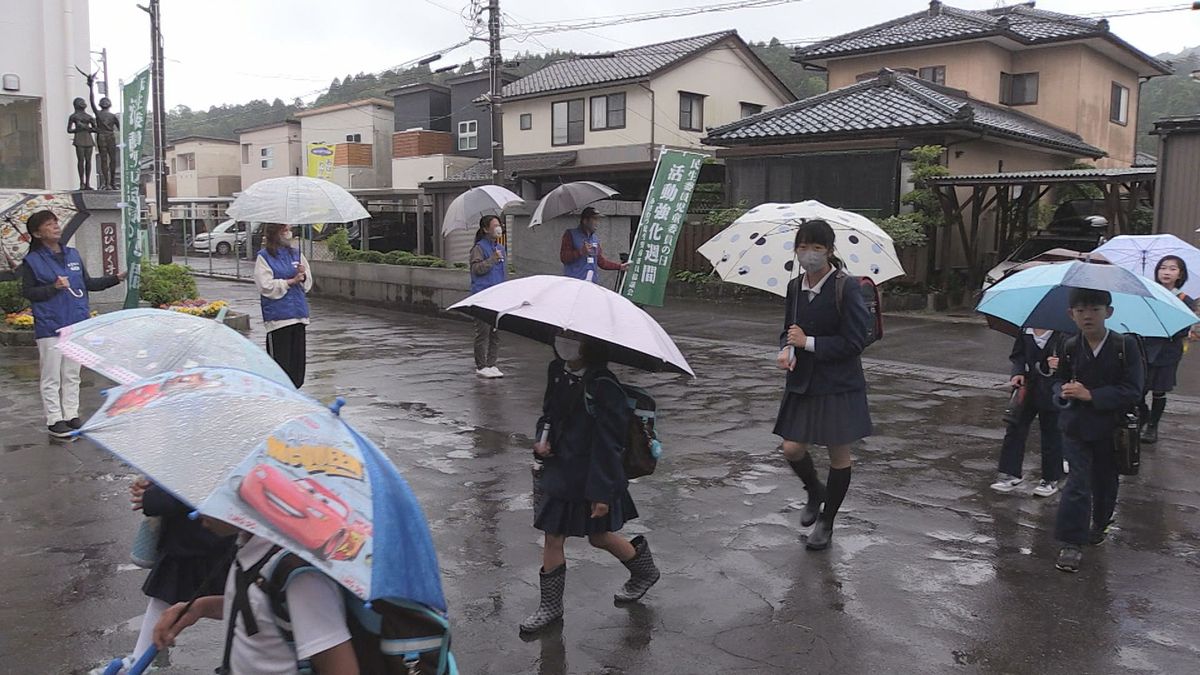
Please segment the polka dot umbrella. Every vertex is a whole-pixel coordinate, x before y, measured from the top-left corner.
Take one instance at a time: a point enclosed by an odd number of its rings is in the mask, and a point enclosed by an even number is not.
[[[801,222],[814,219],[824,219],[834,228],[836,252],[850,274],[870,278],[877,284],[905,274],[895,250],[893,240],[877,225],[865,217],[855,213],[833,208],[814,200],[791,204],[768,203],[756,206],[700,247],[698,251],[712,263],[716,272],[723,280],[760,289],[786,297],[788,282],[799,274],[793,251],[795,232]]]

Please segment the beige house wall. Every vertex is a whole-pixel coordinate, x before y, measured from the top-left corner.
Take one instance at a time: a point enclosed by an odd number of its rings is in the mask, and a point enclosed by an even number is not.
[[[599,87],[580,92],[560,92],[540,98],[506,102],[504,120],[505,152],[509,155],[591,149],[635,145],[663,145],[700,148],[700,140],[706,133],[679,129],[679,95],[680,91],[704,95],[702,127],[715,127],[741,119],[740,106],[742,102],[763,105],[766,110],[791,102],[765,82],[759,72],[739,49],[723,46],[708,51],[653,79],[644,86],[638,84],[610,87]],[[553,103],[580,98],[585,100],[584,144],[552,146],[551,108]],[[590,99],[595,96],[623,92],[626,97],[626,122],[624,128],[592,131]],[[532,128],[524,131],[519,128],[520,116],[525,113],[532,114]]]
[[[372,145],[373,163],[372,172],[356,173],[353,188],[391,187],[391,157],[394,114],[391,108],[375,104],[365,104],[351,108],[338,109],[301,117],[301,157],[311,143],[324,143],[337,144],[346,143],[346,135],[360,134],[362,143]],[[338,179],[335,171],[335,182],[347,188],[352,187]]]
[[[1078,101],[1079,119],[1077,131],[1085,141],[1106,151],[1109,157],[1096,161],[1099,167],[1130,167],[1135,163],[1139,96],[1139,80],[1136,73],[1099,53],[1086,48],[1081,56],[1080,87],[1081,96]],[[1110,121],[1111,86],[1114,81],[1129,89],[1128,122],[1123,125]]]
[[[875,73],[884,68],[910,68],[919,72],[920,67],[945,66],[945,86],[967,91],[972,97],[991,103],[999,103],[1000,72],[1010,72],[1012,55],[1007,50],[988,42],[974,42],[868,55],[831,61],[828,65],[828,78],[830,90],[854,84],[858,75],[866,73]]]
[[[168,196],[188,198],[230,196],[240,188],[240,151],[238,143],[204,140],[194,140],[176,144],[165,152],[170,172],[168,188],[174,187],[173,191],[169,190]],[[177,171],[177,157],[193,152],[195,156],[195,170]]]
[[[246,161],[240,164],[241,184],[244,190],[260,180],[301,174],[303,170],[301,143],[301,129],[299,124],[284,124],[268,128],[244,133],[239,136],[240,147],[239,152]],[[271,148],[273,164],[271,168],[265,169],[261,167],[262,159],[261,152],[262,148]]]

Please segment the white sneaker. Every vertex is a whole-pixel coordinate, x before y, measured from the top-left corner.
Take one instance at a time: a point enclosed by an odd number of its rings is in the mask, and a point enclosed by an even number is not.
[[[504,378],[504,373],[494,366],[487,368],[487,370],[490,371],[490,377],[495,378]]]
[[[1006,493],[1011,492],[1023,484],[1023,478],[1001,473],[998,477],[997,481],[989,487],[997,492]]]
[[[481,378],[489,379],[491,376],[488,368],[480,368],[475,371],[477,376]]]
[[[1063,470],[1064,474],[1069,473],[1070,469],[1068,461],[1064,459],[1063,462]]]
[[[1038,486],[1033,489],[1033,495],[1041,497],[1049,497],[1057,493],[1059,489],[1058,483],[1045,480],[1041,480]]]

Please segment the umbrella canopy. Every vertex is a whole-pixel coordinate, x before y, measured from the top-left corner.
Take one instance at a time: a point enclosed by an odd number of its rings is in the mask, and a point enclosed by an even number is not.
[[[1072,288],[1084,288],[1109,291],[1112,295],[1114,314],[1107,322],[1108,327],[1119,332],[1135,333],[1147,337],[1171,337],[1195,323],[1196,315],[1171,293],[1156,283],[1116,266],[1081,262],[1070,262],[1061,264],[1040,266],[1018,272],[994,285],[986,291],[976,310],[1021,328],[1034,327],[1074,332],[1078,329],[1068,316],[1068,296]]]
[[[13,272],[27,254],[30,240],[26,223],[30,215],[38,211],[49,209],[55,213],[63,231],[62,241],[66,243],[89,215],[83,206],[81,193],[53,193],[17,194],[0,203],[0,272]]]
[[[794,237],[798,226],[806,220],[823,219],[834,228],[836,253],[845,264],[848,273],[871,278],[876,284],[905,274],[896,252],[892,238],[877,225],[862,215],[833,208],[814,200],[792,204],[763,203],[744,214],[698,249],[712,264],[716,272],[723,280],[748,286],[786,297],[788,283],[799,272],[794,257]]]
[[[485,215],[498,215],[510,204],[523,201],[519,195],[501,186],[495,185],[483,185],[468,190],[457,197],[448,205],[443,221],[442,233],[446,235],[456,230],[477,228],[479,219]]]
[[[1188,243],[1171,234],[1158,235],[1120,235],[1106,242],[1094,251],[1104,256],[1115,265],[1122,267],[1151,280],[1156,282],[1155,271],[1159,261],[1164,257],[1170,255],[1177,256],[1185,262],[1191,276],[1182,289],[1190,297],[1200,297],[1200,250]]]
[[[370,215],[354,196],[336,184],[324,179],[299,176],[289,176],[260,181],[252,185],[238,196],[227,210],[228,217],[240,221],[296,225],[330,223],[343,223],[369,218]]]
[[[97,316],[61,329],[56,347],[67,357],[121,384],[128,384],[167,372],[205,366],[221,366],[249,371],[291,389],[295,388],[290,378],[264,350],[221,322],[173,311],[143,308],[117,311]]]
[[[619,192],[599,182],[589,181],[580,181],[561,185],[550,192],[540,201],[531,218],[530,224],[531,228],[541,224],[544,220],[548,220],[580,209],[588,205],[614,196]]]
[[[688,363],[670,337],[652,317],[622,296],[591,282],[556,276],[539,275],[505,282],[475,294],[450,307],[507,331],[551,345],[557,335],[589,336],[609,345],[611,361],[650,371],[669,371],[695,376]]]
[[[222,368],[202,368],[169,373],[108,390],[105,403],[80,431],[202,514],[231,524],[293,551],[363,600],[410,600],[438,610],[446,611],[437,559],[424,514],[401,474],[380,450],[344,422],[335,412],[297,391],[245,371]]]

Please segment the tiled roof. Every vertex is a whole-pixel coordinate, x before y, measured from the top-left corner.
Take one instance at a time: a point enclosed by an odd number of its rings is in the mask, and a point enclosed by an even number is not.
[[[1157,158],[1154,154],[1140,151],[1135,153],[1135,158],[1134,167],[1153,167],[1157,165]]]
[[[964,92],[932,84],[914,77],[884,69],[877,77],[746,118],[711,131],[704,140],[704,144],[726,146],[760,143],[780,143],[852,137],[869,137],[914,131],[965,130],[1069,152],[1080,156],[1101,157],[1105,152],[1082,141],[1079,136],[1014,110],[970,98]]]
[[[1025,181],[1058,182],[1068,182],[1078,179],[1094,179],[1121,180],[1153,178],[1157,170],[1153,167],[1133,167],[1129,168],[1099,168],[1009,172],[984,174],[961,174],[928,179],[930,185],[954,185],[973,182],[1006,182],[1013,183]]]
[[[506,156],[504,166],[506,172],[519,173],[556,168],[571,165],[576,161],[577,154],[574,150],[564,152],[538,153],[524,155]],[[483,159],[446,179],[447,182],[473,181],[492,181],[492,164],[491,159]]]
[[[608,54],[569,58],[553,62],[537,71],[504,87],[503,94],[508,99],[540,94],[548,92],[646,78],[728,38],[738,36],[735,30],[721,32],[626,49]]]
[[[1022,44],[1031,45],[1092,37],[1102,37],[1126,49],[1164,74],[1171,72],[1169,65],[1134,48],[1110,33],[1107,20],[1079,17],[1038,9],[1031,2],[986,10],[966,10],[948,6],[934,0],[929,9],[836,37],[796,50],[796,59],[805,62],[822,61],[826,59],[923,45],[954,42],[993,36],[1002,36]]]

